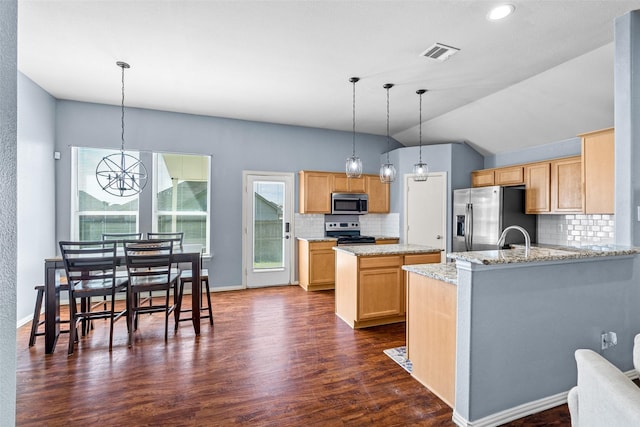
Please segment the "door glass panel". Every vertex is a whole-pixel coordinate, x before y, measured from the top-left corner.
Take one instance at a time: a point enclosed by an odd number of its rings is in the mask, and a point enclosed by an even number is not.
[[[285,188],[285,184],[281,182],[254,181],[253,188],[254,205],[253,220],[253,270],[268,270],[284,268],[284,241],[283,236],[284,226],[283,215]]]

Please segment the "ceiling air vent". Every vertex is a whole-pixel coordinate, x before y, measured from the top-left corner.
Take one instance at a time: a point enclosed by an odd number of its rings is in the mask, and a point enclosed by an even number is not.
[[[440,62],[444,61],[459,51],[460,49],[439,43],[435,43],[435,44],[426,49],[420,56],[423,56]]]

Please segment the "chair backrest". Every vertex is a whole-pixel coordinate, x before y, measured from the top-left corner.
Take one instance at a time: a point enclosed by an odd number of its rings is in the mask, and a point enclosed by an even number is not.
[[[142,278],[151,279],[155,277],[159,279],[165,276],[168,283],[171,272],[171,263],[174,243],[172,239],[161,240],[159,239],[141,240],[125,241],[123,245],[129,278],[134,281],[138,278]]]
[[[161,240],[171,240],[173,244],[174,248],[178,248],[183,249],[183,244],[184,232],[147,232],[147,239],[150,240],[160,239]]]
[[[142,237],[142,233],[102,233],[102,240],[107,241],[116,241],[120,245],[122,245],[124,241],[133,240],[140,240]]]
[[[115,286],[116,269],[117,262],[116,253],[116,247],[117,243],[114,241],[60,241],[59,244],[61,252],[69,286],[72,287],[78,282],[84,280],[111,280],[113,286]]]

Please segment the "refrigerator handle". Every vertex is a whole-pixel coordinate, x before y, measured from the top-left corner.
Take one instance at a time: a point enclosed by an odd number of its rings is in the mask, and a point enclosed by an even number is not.
[[[470,203],[468,205],[468,213],[469,211],[468,220],[468,226],[467,224],[468,230],[468,251],[472,251],[473,249],[473,232],[474,232],[473,228],[474,224],[473,205],[474,204]]]
[[[470,217],[470,205],[468,202],[465,207],[465,229],[464,236],[465,250],[469,252],[469,237],[471,233],[471,229],[470,228],[471,226],[469,221]]]

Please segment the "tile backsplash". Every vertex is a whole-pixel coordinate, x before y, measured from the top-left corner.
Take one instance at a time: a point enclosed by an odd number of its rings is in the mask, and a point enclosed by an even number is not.
[[[361,234],[366,235],[394,237],[399,237],[399,213],[392,213],[390,214],[374,214],[360,215],[358,219],[361,229]],[[325,214],[301,214],[295,213],[295,233],[296,237],[314,238],[324,237],[324,232]]]
[[[579,247],[580,246],[603,245],[615,244],[615,219],[613,215],[585,214],[569,214],[567,215],[538,215],[537,230],[538,243]]]

